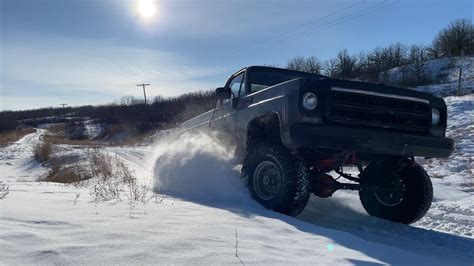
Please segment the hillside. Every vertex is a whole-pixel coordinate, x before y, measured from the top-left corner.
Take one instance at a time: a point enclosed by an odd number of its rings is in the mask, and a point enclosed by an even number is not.
[[[459,70],[462,69],[461,84],[461,94],[464,95],[474,93],[474,57],[470,56],[464,57],[444,58],[429,60],[426,62],[422,69],[423,73],[428,81],[426,85],[416,87],[417,90],[430,93],[442,97],[452,96],[457,94],[459,78]],[[384,78],[386,82],[392,84],[400,82],[404,74],[404,66],[391,69],[381,74]]]

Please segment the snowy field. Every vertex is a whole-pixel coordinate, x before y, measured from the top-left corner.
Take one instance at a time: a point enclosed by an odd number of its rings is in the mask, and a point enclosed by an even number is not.
[[[203,135],[179,140],[159,136],[153,145],[103,148],[125,162],[142,185],[148,185],[158,192],[148,201],[136,205],[132,210],[126,201],[93,202],[89,187],[75,187],[35,181],[49,171],[33,160],[32,148],[44,132],[44,128],[0,150],[0,183],[10,186],[10,193],[0,201],[0,264],[158,264],[269,264],[273,263],[320,264],[371,264],[436,265],[474,265],[474,94],[461,97],[447,97],[446,101],[449,107],[449,123],[448,135],[456,140],[457,146],[451,158],[443,160],[430,160],[418,159],[432,177],[434,188],[434,200],[431,209],[423,219],[411,226],[393,223],[368,216],[359,202],[357,192],[339,191],[330,199],[311,198],[307,207],[300,216],[293,218],[265,210],[251,199],[240,179],[231,154],[227,149],[213,142],[211,137]],[[82,148],[63,145],[59,151],[65,154],[82,154]]]

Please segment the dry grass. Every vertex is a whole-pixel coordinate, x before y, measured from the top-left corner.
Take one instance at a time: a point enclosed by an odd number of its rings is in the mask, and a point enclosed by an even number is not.
[[[3,183],[0,187],[0,199],[4,199],[9,193],[9,186],[4,184]]]
[[[95,139],[71,139],[65,135],[65,130],[66,132],[65,124],[59,124],[48,128],[48,132],[44,136],[44,140],[53,144],[58,145],[64,144],[71,145],[91,147],[104,146],[115,146],[134,145],[144,141],[147,138],[155,134],[155,131],[151,130],[144,133],[137,130],[135,125],[129,124],[123,124],[113,125],[105,128],[103,132]]]
[[[119,169],[121,161],[120,163],[116,158],[112,159],[108,153],[102,152],[96,149],[89,149],[86,154],[87,154],[88,167],[90,172],[91,176],[97,177],[101,181],[106,181],[115,177],[117,169]]]
[[[82,171],[78,171],[78,169],[74,169],[74,167],[68,167],[62,168],[60,164],[56,163],[52,166],[52,167],[47,176],[41,179],[40,181],[60,183],[63,183],[68,184],[80,182],[91,178],[90,177]]]
[[[128,145],[130,145],[129,146],[138,144],[142,142],[148,138],[152,136],[157,132],[155,131],[149,131],[147,132],[142,134],[127,138],[127,139],[120,142],[115,145],[121,146]]]
[[[0,133],[0,147],[3,147],[8,145],[18,140],[26,135],[36,132],[37,131],[33,128],[25,128],[23,129],[5,132]]]
[[[37,161],[44,164],[48,162],[50,159],[53,151],[51,142],[50,142],[43,140],[44,141],[40,142],[34,146],[33,151],[34,156]]]
[[[99,138],[107,139],[110,146],[115,146],[134,145],[139,143],[156,133],[153,129],[146,132],[142,132],[138,130],[136,126],[131,124],[121,124],[117,125],[113,125],[106,128]]]
[[[66,163],[60,158],[49,159],[49,163],[52,167],[48,175],[39,181],[53,182],[67,184],[74,186],[88,186],[90,190],[89,193],[93,200],[98,215],[98,204],[107,201],[111,201],[126,202],[129,207],[129,216],[133,219],[133,211],[138,203],[142,203],[145,209],[146,215],[146,205],[154,196],[156,200],[156,195],[152,194],[150,187],[143,185],[139,185],[133,173],[121,159],[108,153],[95,148],[89,148],[83,158],[73,163]]]
[[[64,137],[64,134],[58,133],[48,133],[43,136],[43,140],[52,144],[57,145],[65,144],[70,145],[91,146],[101,146],[105,145],[104,143],[99,141],[86,139],[80,140],[74,140],[68,139]]]
[[[42,181],[64,183],[73,183],[88,180],[95,177],[100,182],[106,182],[113,179],[125,183],[134,180],[133,174],[121,160],[111,155],[96,148],[88,148],[84,157],[76,160],[67,162],[63,157],[59,157],[49,158],[47,161],[51,167],[51,169],[47,176],[39,180]]]

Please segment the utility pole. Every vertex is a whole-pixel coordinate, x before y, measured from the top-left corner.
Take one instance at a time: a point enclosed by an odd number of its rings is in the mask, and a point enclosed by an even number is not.
[[[147,103],[146,96],[145,87],[148,86],[150,86],[150,84],[149,84],[141,83],[143,84],[139,84],[136,86],[144,88],[143,89],[143,93],[144,95],[145,107]]]
[[[58,104],[62,106],[63,110],[63,127],[64,131],[63,134],[63,138],[66,139],[66,125],[65,116],[66,118],[65,107],[68,105],[65,103],[60,103],[62,104]]]
[[[462,72],[462,68],[460,68],[459,71],[458,87],[458,89],[457,96],[461,96],[461,86]]]
[[[69,104],[64,103],[60,103],[62,104],[58,104],[62,106],[63,110],[63,115],[65,118],[65,107]]]
[[[150,84],[144,83],[140,84],[137,84],[138,87],[142,87],[143,88],[144,100],[144,111],[142,121],[142,129],[144,130],[147,126],[148,122],[147,105],[146,95],[145,88],[146,86],[150,86]]]

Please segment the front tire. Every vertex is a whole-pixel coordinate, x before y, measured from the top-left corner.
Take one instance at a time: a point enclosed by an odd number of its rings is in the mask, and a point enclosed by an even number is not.
[[[397,188],[399,191],[376,191],[363,189],[359,191],[360,200],[364,208],[370,215],[396,222],[407,224],[414,223],[423,217],[430,208],[433,197],[433,190],[431,181],[425,170],[419,165],[415,163],[411,166],[407,166],[399,167],[399,160],[386,160],[384,161],[377,161],[368,165],[361,176],[360,183],[364,186],[376,186],[388,188]]]
[[[281,213],[292,216],[296,216],[303,210],[307,203],[310,195],[309,171],[301,157],[294,151],[290,151],[281,145],[272,143],[255,143],[249,150],[243,165],[243,174],[248,176],[248,186],[252,197],[266,208]]]

